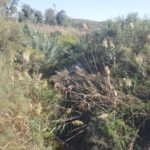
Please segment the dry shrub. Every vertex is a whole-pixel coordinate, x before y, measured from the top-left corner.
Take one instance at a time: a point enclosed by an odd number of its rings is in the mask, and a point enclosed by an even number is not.
[[[40,91],[42,89],[46,89],[47,85],[46,81],[41,79],[41,75],[36,75],[35,74],[33,78],[31,78],[27,71],[21,72],[18,70],[14,69],[14,65],[9,59],[2,55],[1,57],[2,62],[0,64],[0,119],[0,148],[5,149],[12,150],[17,149],[15,150],[28,149],[42,149],[44,148],[43,141],[43,137],[40,130],[35,130],[35,123],[38,128],[41,128],[41,124],[37,121],[41,120],[42,114],[42,105],[40,100],[41,100],[36,91]]]

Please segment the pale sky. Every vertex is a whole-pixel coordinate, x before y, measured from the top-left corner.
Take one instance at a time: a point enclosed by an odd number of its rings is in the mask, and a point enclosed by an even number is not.
[[[44,12],[45,9],[49,8],[53,8],[53,4],[55,4],[58,11],[64,9],[69,17],[74,18],[86,19],[100,21],[111,19],[115,18],[119,16],[125,16],[130,13],[137,12],[141,17],[146,16],[150,16],[150,0],[20,0],[20,5],[22,5],[24,3],[28,4],[33,8],[37,9],[43,12]]]

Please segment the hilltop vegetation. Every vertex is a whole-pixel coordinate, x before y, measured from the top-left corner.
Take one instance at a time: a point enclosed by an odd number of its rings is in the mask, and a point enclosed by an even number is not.
[[[150,52],[150,20],[146,19],[140,19],[136,13],[129,14],[126,18],[119,18],[101,23],[93,22],[81,22],[79,26],[80,20],[74,20],[69,24],[57,24],[58,15],[51,10],[45,12],[53,15],[53,20],[47,16],[49,23],[40,18],[41,13],[32,9],[28,6],[22,8],[18,21],[16,8],[17,0],[2,0],[0,3],[0,10],[1,14],[0,19],[0,149],[15,150],[27,149],[30,150],[105,150],[148,150],[150,147]],[[28,9],[28,13],[22,14]],[[21,21],[20,17],[24,18]]]

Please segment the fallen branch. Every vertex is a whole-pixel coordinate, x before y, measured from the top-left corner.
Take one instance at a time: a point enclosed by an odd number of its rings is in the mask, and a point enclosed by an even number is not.
[[[128,150],[133,150],[134,144],[137,137],[137,135],[139,131],[139,130],[138,128],[130,144],[129,143],[129,147]]]
[[[81,130],[81,131],[71,137],[64,141],[67,142],[74,138],[80,134],[84,132],[84,130]]]

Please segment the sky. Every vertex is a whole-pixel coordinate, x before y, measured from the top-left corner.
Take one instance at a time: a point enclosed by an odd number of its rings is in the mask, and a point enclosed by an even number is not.
[[[113,19],[119,16],[125,16],[130,13],[134,13],[135,12],[139,14],[139,16],[143,17],[144,16],[150,16],[150,0],[20,0],[20,6],[25,3],[25,4],[29,4],[31,7],[39,10],[43,12],[44,12],[45,9],[49,8],[53,8],[54,3],[56,6],[57,11],[64,10],[65,10],[68,16],[72,18],[87,19],[89,20],[102,21],[109,19]]]

